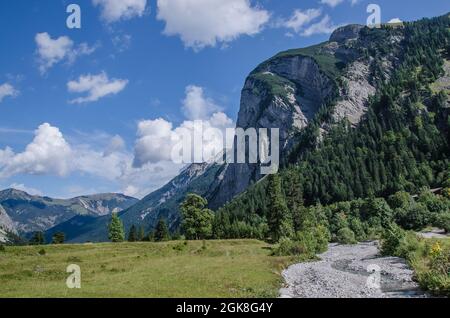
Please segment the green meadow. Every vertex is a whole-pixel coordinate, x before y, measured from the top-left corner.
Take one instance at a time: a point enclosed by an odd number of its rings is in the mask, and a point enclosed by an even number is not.
[[[0,297],[91,297],[95,298],[106,297],[136,297],[140,298],[155,297],[276,297],[281,284],[281,272],[288,263],[289,258],[270,256],[271,246],[263,242],[252,240],[231,240],[229,241],[185,241],[158,243],[137,243],[29,246],[15,247],[7,246],[4,251],[0,251]],[[66,281],[70,274],[65,271],[70,264],[80,265],[81,271],[81,289],[69,289],[66,285]]]

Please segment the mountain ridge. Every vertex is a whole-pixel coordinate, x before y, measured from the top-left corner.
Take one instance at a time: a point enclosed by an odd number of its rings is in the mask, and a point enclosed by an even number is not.
[[[0,191],[0,225],[6,230],[16,233],[23,234],[36,231],[44,231],[56,225],[66,221],[77,215],[84,215],[96,217],[101,216],[108,215],[113,212],[119,212],[124,209],[137,202],[139,200],[122,194],[110,193],[80,196],[68,199],[56,199],[44,196],[31,195],[24,191],[11,188]]]

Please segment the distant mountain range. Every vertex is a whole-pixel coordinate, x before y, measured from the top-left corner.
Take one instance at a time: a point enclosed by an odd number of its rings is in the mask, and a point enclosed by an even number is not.
[[[109,215],[113,212],[119,212],[129,207],[138,202],[138,199],[119,194],[99,194],[87,196],[83,196],[70,199],[55,199],[47,197],[36,196],[30,195],[25,192],[13,189],[8,189],[0,192],[0,227],[4,232],[6,231],[22,235],[37,231],[46,231],[77,216],[90,217],[95,218]]]

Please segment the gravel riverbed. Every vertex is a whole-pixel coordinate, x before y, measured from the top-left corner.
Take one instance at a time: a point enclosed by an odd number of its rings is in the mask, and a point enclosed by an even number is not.
[[[355,245],[346,245],[330,244],[328,252],[319,255],[320,261],[296,264],[291,266],[282,273],[285,280],[285,287],[280,290],[280,297],[285,298],[393,298],[416,297],[427,297],[413,280],[413,272],[403,259],[395,257],[380,257],[378,242],[366,242]]]

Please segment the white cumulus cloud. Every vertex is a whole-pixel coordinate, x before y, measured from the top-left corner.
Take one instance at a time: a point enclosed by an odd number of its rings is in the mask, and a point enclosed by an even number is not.
[[[304,10],[296,9],[293,13],[289,19],[279,20],[276,26],[290,29],[300,36],[308,37],[313,35],[320,34],[328,34],[333,32],[340,25],[335,25],[328,14],[324,15],[322,9],[310,9]],[[290,32],[286,35],[291,37],[294,35]]]
[[[69,92],[76,93],[87,93],[87,96],[78,98],[71,100],[71,103],[76,103],[78,104],[98,101],[99,99],[109,95],[113,95],[117,94],[123,90],[128,85],[128,80],[120,79],[109,79],[107,74],[103,72],[97,75],[93,75],[89,74],[80,76],[78,80],[74,81],[69,81],[67,85]]]
[[[16,97],[19,93],[19,91],[12,86],[12,85],[8,83],[3,83],[5,84],[0,85],[0,103],[2,102],[4,98],[9,97]]]
[[[211,114],[220,110],[220,108],[211,98],[205,97],[204,90],[203,88],[195,85],[191,85],[186,88],[186,97],[183,102],[183,109],[184,113],[187,118],[192,120],[201,119],[207,119]]]
[[[289,28],[293,30],[298,33],[305,25],[311,22],[317,18],[321,16],[322,13],[320,9],[308,9],[304,11],[300,10],[301,9],[296,9],[290,19],[282,23],[282,26]]]
[[[220,110],[214,100],[205,96],[203,87],[191,85],[186,88],[186,96],[183,102],[183,109],[187,119],[177,127],[174,127],[173,123],[161,118],[153,120],[145,120],[138,123],[138,138],[135,145],[134,154],[134,166],[141,167],[148,163],[154,163],[172,160],[172,151],[186,133],[192,134],[194,130],[198,128],[195,121],[201,121],[203,132],[213,129],[218,129],[225,137],[225,129],[234,127],[233,120]],[[223,151],[224,140],[219,136],[213,134],[209,135],[203,137],[203,153],[215,155],[215,150]],[[192,149],[193,154],[197,149]]]
[[[52,39],[48,32],[36,34],[35,39],[37,50],[39,69],[43,75],[44,74],[57,63],[65,61],[68,63],[73,63],[79,56],[92,54],[96,49],[96,47],[90,47],[85,43],[75,46],[74,42],[67,36],[62,36],[58,38]]]
[[[72,156],[72,152],[71,148],[64,138],[62,134],[58,128],[54,127],[47,123],[40,125],[35,132],[34,140],[29,144],[23,152],[15,154],[9,147],[0,151],[0,177],[8,177],[13,175],[22,173],[29,174],[53,174],[61,176],[67,175],[71,168],[69,160]]]
[[[325,15],[319,22],[315,23],[312,24],[305,28],[301,33],[301,35],[306,36],[311,36],[317,34],[328,34],[333,32],[338,26],[333,24],[329,15]]]
[[[144,15],[146,8],[147,0],[92,0],[93,6],[100,6],[101,10],[101,16],[104,21],[108,23],[116,22],[122,20],[126,20],[130,19],[134,17],[140,17]]]
[[[249,0],[157,0],[158,11],[157,18],[165,22],[164,34],[171,36],[178,35],[187,47],[199,50],[209,46],[214,47],[218,43],[227,43],[232,41],[242,35],[254,35],[260,32],[265,24],[269,21],[270,16],[269,12],[256,6],[252,6]]]

